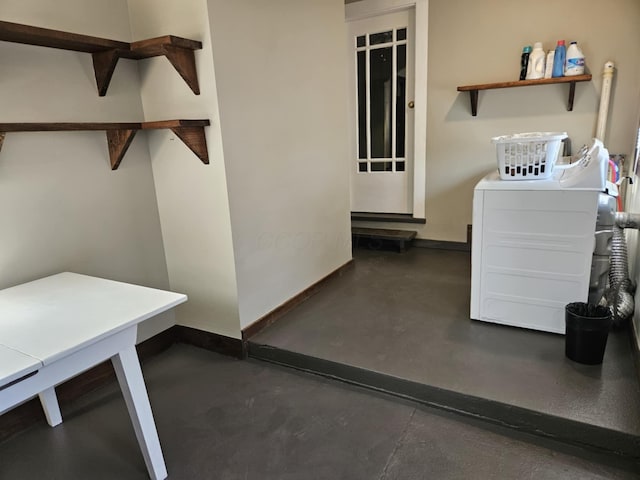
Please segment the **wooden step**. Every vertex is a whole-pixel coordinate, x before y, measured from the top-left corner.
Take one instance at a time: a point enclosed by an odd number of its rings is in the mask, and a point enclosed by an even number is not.
[[[352,227],[352,240],[354,246],[362,245],[362,240],[368,240],[367,246],[372,247],[377,246],[377,248],[382,247],[384,242],[391,242],[397,246],[400,252],[405,251],[417,235],[416,231],[397,230],[387,229],[380,229],[357,227]]]
[[[351,220],[354,221],[382,222],[401,223],[405,223],[426,224],[426,219],[413,217],[411,214],[379,213],[361,212],[351,212]]]

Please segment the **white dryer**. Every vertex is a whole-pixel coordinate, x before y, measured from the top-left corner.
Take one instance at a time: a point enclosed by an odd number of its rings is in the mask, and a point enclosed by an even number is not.
[[[474,189],[473,210],[471,319],[564,334],[565,330],[564,309],[569,302],[587,301],[594,248],[599,196],[606,189],[606,171],[610,155],[599,140],[594,140],[592,144],[575,163],[568,165],[556,165],[552,177],[542,180],[501,180],[497,171],[482,179]]]

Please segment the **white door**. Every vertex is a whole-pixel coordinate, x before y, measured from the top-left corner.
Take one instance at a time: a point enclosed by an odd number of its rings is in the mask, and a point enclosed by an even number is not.
[[[350,138],[351,142],[350,165],[351,187],[351,210],[355,212],[400,213],[412,213],[413,201],[413,154],[414,30],[414,8],[392,13],[348,22],[349,72],[350,94]]]

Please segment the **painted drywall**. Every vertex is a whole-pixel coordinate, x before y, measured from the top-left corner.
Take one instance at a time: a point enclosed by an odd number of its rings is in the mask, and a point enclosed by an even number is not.
[[[348,187],[346,119],[347,113],[345,24],[343,0],[208,0],[210,21],[233,236],[241,327],[247,326],[350,260],[351,256]]]
[[[105,132],[54,132],[50,133],[7,133],[0,157],[0,217],[2,221],[2,235],[0,241],[0,289],[62,271],[71,271],[159,288],[168,288],[168,280],[148,149],[143,133],[134,140],[118,171],[110,170]],[[142,116],[137,65],[131,61],[120,61],[106,97],[98,97],[90,55],[54,49],[0,42],[0,62],[2,69],[2,84],[0,90],[0,122],[33,122],[140,121]],[[3,0],[2,5],[2,20],[123,40],[130,40],[126,0],[60,0],[53,2],[42,0]],[[147,321],[139,330],[139,339],[146,338],[174,322],[173,313]]]
[[[195,52],[201,95],[195,95],[164,57],[154,58],[140,62],[141,94],[145,118],[149,120],[165,118],[209,119],[212,125],[206,129],[210,165],[204,165],[175,135],[166,131],[154,132],[148,137],[171,289],[188,294],[190,300],[176,309],[176,319],[178,324],[235,338],[241,337],[236,281],[224,159],[221,140],[216,87],[206,0],[185,0],[178,2],[163,0],[129,0],[129,10],[132,34],[135,40],[169,34],[201,41],[204,49]]]
[[[475,183],[497,166],[495,148],[490,142],[491,137],[504,134],[535,131],[568,131],[575,149],[589,142],[595,130],[602,81],[601,71],[606,60],[614,60],[616,68],[606,140],[610,152],[630,154],[635,133],[640,83],[640,58],[637,54],[640,4],[637,0],[613,0],[607,3],[596,0],[538,1],[535,5],[521,0],[429,0],[426,203],[426,226],[417,228],[419,238],[466,242],[466,230],[472,219],[472,196]],[[592,82],[577,84],[573,112],[566,112],[568,85],[555,85],[483,91],[479,93],[478,117],[471,117],[468,93],[456,92],[456,86],[518,80],[521,47],[541,40],[546,51],[553,48],[558,39],[577,40],[586,57],[586,64],[593,76]],[[408,226],[390,224],[389,228]]]

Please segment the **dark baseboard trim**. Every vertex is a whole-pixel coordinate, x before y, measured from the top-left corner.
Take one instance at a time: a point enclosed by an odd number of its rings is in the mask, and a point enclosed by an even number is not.
[[[471,244],[469,243],[448,241],[442,241],[416,238],[413,242],[413,246],[419,248],[425,248],[438,249],[451,250],[464,251],[471,252]]]
[[[176,334],[176,341],[212,351],[222,354],[242,359],[247,357],[242,340],[190,327],[178,325],[174,327]]]
[[[64,417],[65,409],[82,396],[106,385],[116,380],[115,373],[110,361],[106,361],[57,386],[56,391],[62,412]],[[35,398],[20,405],[0,416],[0,443],[35,424],[46,421],[39,400]],[[143,363],[151,357],[169,348],[176,340],[176,333],[173,327],[137,345],[139,359]]]
[[[631,463],[636,467],[640,467],[640,437],[526,409],[411,381],[400,378],[268,346],[249,342],[249,357],[320,375],[354,385],[366,388],[474,419],[508,428],[515,431],[563,443],[578,449],[587,449],[596,454]]]
[[[242,334],[243,341],[246,342],[260,331],[273,323],[286,313],[302,303],[320,290],[328,281],[341,275],[347,270],[353,267],[354,263],[353,258],[332,272],[270,312],[243,329]]]
[[[413,217],[411,214],[388,214],[364,212],[351,212],[351,220],[354,221],[386,222],[393,223],[403,223],[426,224],[426,219]]]

